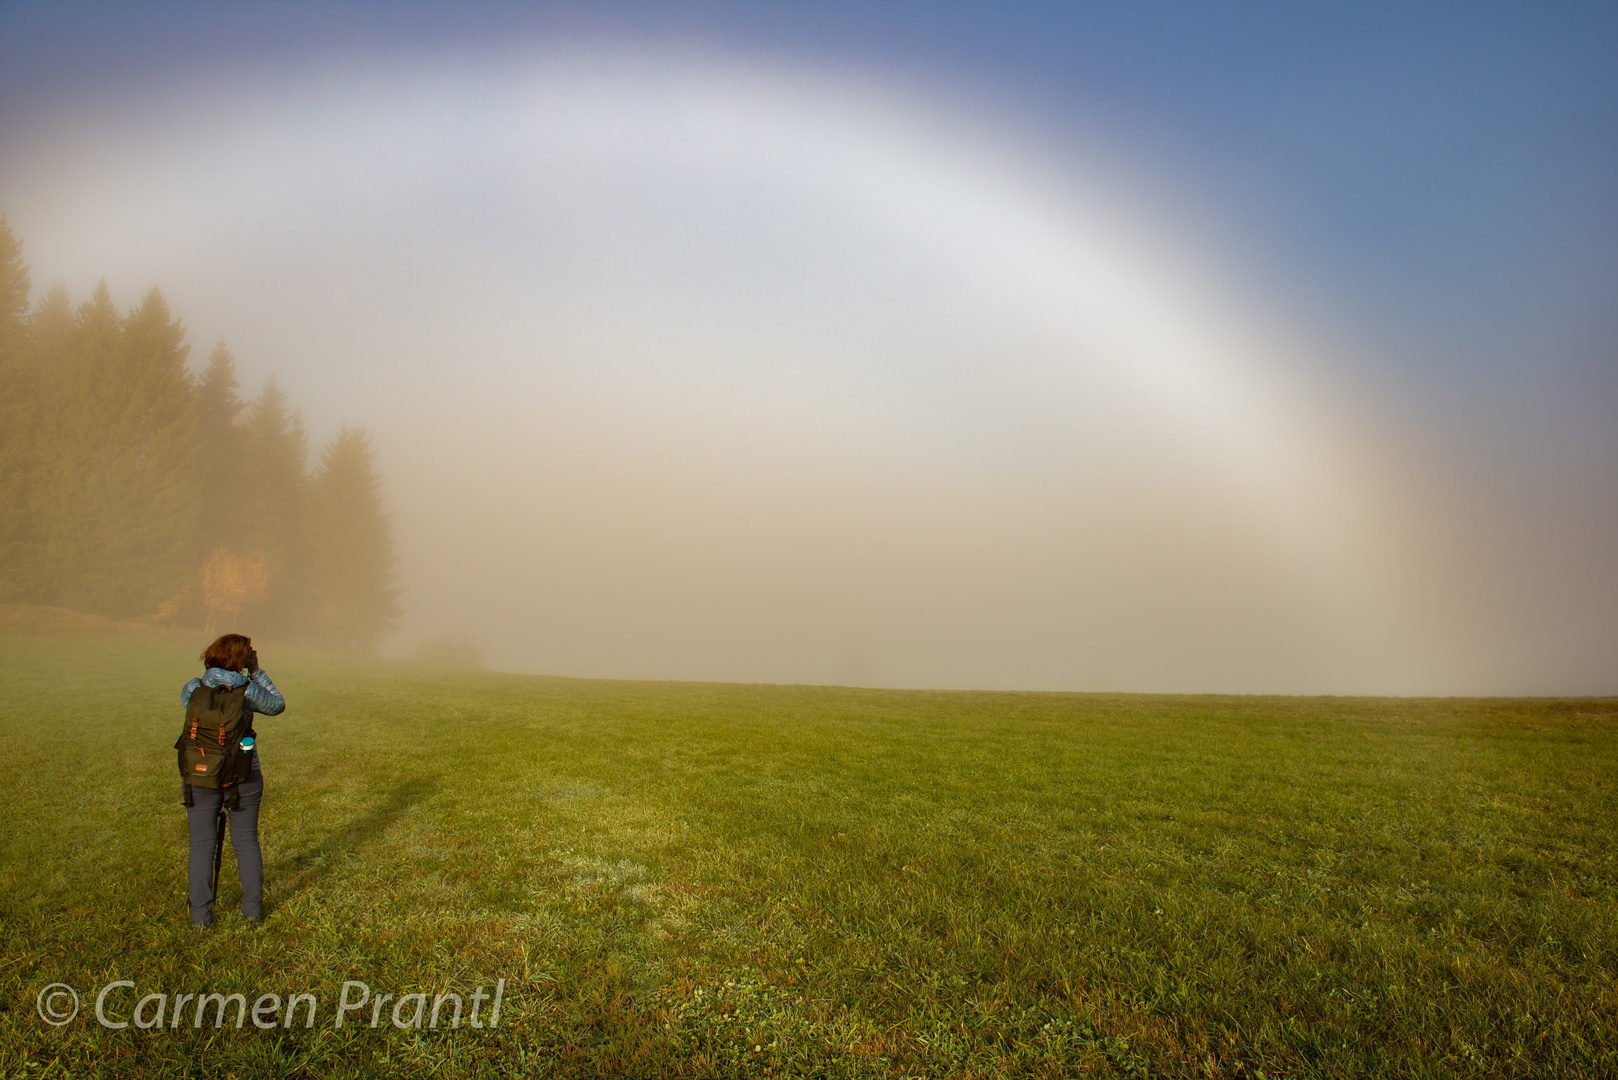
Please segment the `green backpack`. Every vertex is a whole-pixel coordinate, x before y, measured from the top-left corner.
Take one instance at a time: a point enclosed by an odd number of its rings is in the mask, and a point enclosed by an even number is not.
[[[211,687],[205,684],[197,687],[187,703],[185,724],[176,743],[179,770],[185,784],[205,788],[223,789],[251,778],[252,752],[241,750],[240,739],[251,733],[250,713],[246,707],[245,687]]]

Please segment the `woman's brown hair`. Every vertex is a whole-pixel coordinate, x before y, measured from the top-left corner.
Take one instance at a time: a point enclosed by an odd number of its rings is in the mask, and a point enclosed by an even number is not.
[[[213,642],[202,654],[201,659],[206,667],[238,671],[245,667],[252,648],[251,640],[246,636],[238,634],[225,634]]]

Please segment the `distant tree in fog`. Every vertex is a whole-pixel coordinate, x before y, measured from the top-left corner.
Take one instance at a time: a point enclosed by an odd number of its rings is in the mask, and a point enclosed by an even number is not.
[[[382,511],[380,478],[375,471],[373,451],[363,430],[344,426],[324,449],[313,481],[310,515],[316,606],[314,624],[322,643],[346,649],[368,650],[395,627],[399,609],[393,569],[395,562],[389,517]]]
[[[21,244],[10,230],[4,218],[0,216],[0,364],[10,365],[19,358],[26,335],[25,321],[27,313],[31,282],[30,274],[21,254]]]
[[[224,547],[219,547],[212,555],[200,573],[202,601],[207,619],[204,630],[209,636],[228,622],[233,622],[243,607],[263,601],[267,588],[266,562],[263,556],[245,558]]]
[[[119,315],[103,282],[77,311],[66,335],[50,324],[60,319],[51,302],[39,313],[43,339],[37,465],[29,504],[40,528],[38,584],[46,602],[123,617],[145,615],[190,572],[201,486],[193,384],[185,365],[184,331],[155,288],[126,316]]]
[[[0,217],[0,602],[24,598],[26,570],[38,550],[33,518],[28,512],[30,486],[36,469],[33,462],[35,426],[34,404],[37,397],[37,367],[33,362],[27,323],[31,278],[22,258],[20,244]]]
[[[9,602],[40,600],[48,594],[50,583],[45,552],[46,524],[43,494],[45,469],[52,456],[62,409],[54,408],[58,381],[47,377],[50,359],[66,357],[75,329],[72,307],[64,286],[54,284],[24,322],[22,339],[11,365],[15,377],[8,380],[8,392],[18,396],[0,400],[0,408],[5,410],[5,431],[0,434],[0,452],[5,455],[3,479],[5,523],[0,528],[6,538],[0,542],[0,599]]]
[[[239,384],[235,376],[234,359],[226,345],[220,341],[213,350],[207,366],[197,380],[195,396],[203,487],[207,497],[223,499],[238,495],[246,482],[245,433],[247,406],[237,394]],[[206,556],[222,544],[242,543],[242,522],[220,515],[205,515],[199,525],[196,543],[198,556]]]
[[[198,572],[173,595],[159,603],[151,618],[172,626],[182,621],[192,624],[200,623],[206,635],[210,636],[227,624],[234,624],[242,611],[262,602],[266,598],[268,587],[267,567],[263,555],[243,556],[225,546],[216,548]]]
[[[64,287],[55,285],[29,310],[30,278],[18,241],[0,217],[0,603],[36,602],[118,617],[155,617],[178,626],[244,618],[260,633],[369,649],[398,617],[391,535],[368,442],[361,430],[344,428],[324,450],[317,476],[308,475],[308,436],[273,377],[251,403],[243,403],[230,350],[217,344],[200,377],[188,373],[184,329],[155,288],[130,312],[119,313],[104,282],[75,310]]]
[[[246,410],[243,432],[245,445],[236,489],[244,499],[242,521],[245,531],[240,542],[232,545],[263,555],[271,585],[265,602],[255,613],[267,633],[294,635],[309,624],[311,583],[310,552],[305,521],[310,491],[308,468],[308,441],[301,417],[288,407],[286,396],[272,376]]]

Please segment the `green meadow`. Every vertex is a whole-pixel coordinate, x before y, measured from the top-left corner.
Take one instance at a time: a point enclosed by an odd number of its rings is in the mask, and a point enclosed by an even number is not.
[[[0,1076],[805,1076],[1532,1077],[1618,1075],[1618,701],[1425,700],[978,693],[571,680],[464,671],[262,648],[289,710],[258,724],[267,787],[261,819],[268,914],[258,927],[243,921],[228,845],[216,925],[190,929],[184,895],[186,832],[172,745],[200,640],[11,632],[0,644]],[[80,1012],[60,1027],[40,1019],[38,994],[53,982],[77,991]],[[498,1023],[470,1024],[471,995],[504,979]],[[237,994],[267,1025],[229,1001],[169,1015],[175,995]],[[94,1017],[99,989],[122,980],[103,1003],[112,1022],[163,1015],[162,1027],[104,1028]],[[316,996],[313,1025],[269,1007],[296,994]],[[411,994],[446,1007],[437,1027],[413,1025]],[[373,996],[334,1025],[341,994]],[[469,1013],[452,1027],[447,994],[460,995]]]

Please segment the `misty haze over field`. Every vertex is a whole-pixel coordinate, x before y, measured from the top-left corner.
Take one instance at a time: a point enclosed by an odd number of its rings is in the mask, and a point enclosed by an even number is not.
[[[862,29],[836,8],[800,48],[790,16],[607,16],[488,8],[447,32],[421,10],[389,29],[359,6],[329,27],[298,7],[274,36],[252,14],[156,9],[173,42],[123,51],[117,17],[80,48],[59,9],[21,5],[0,13],[0,210],[23,243],[37,292],[59,279],[80,299],[103,277],[123,308],[157,285],[187,327],[194,366],[223,338],[249,391],[275,373],[319,441],[348,421],[369,431],[393,524],[405,613],[392,652],[437,635],[473,635],[495,668],[568,675],[987,688],[1335,693],[1615,693],[1618,682],[1618,211],[1618,87],[1590,40],[1613,40],[1610,12],[1523,27],[1369,17],[1385,38],[1356,25],[1272,24],[1251,55],[1305,54],[1241,77],[1208,58],[1152,90],[1198,35],[1107,17],[1043,28],[1036,17],[951,14],[908,51],[893,43],[926,8],[894,8]],[[1138,70],[1098,60],[1108,41],[1133,43]]]

